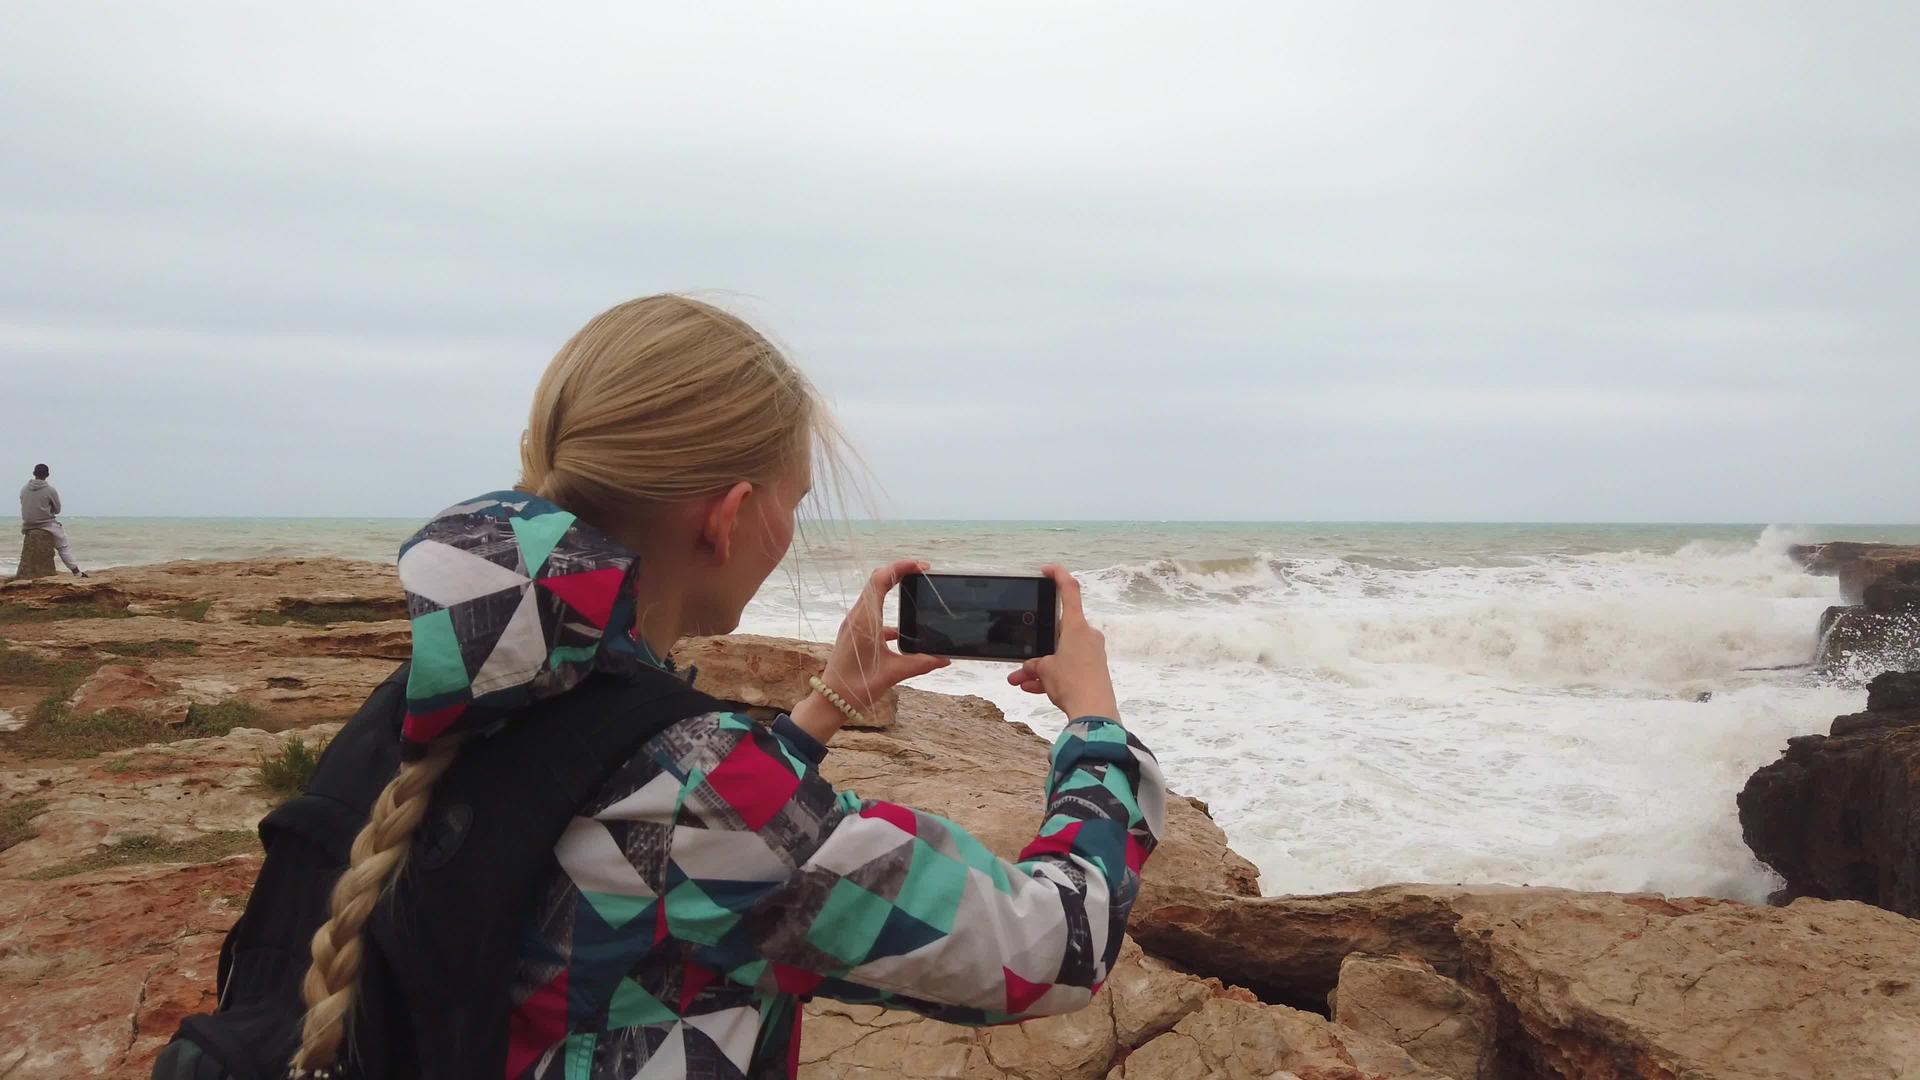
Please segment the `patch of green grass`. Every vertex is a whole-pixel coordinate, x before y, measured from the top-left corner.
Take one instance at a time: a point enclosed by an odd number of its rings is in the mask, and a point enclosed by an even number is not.
[[[0,736],[0,746],[31,756],[55,758],[87,758],[103,753],[186,739],[223,735],[237,727],[257,726],[265,711],[245,701],[230,700],[211,705],[191,705],[184,723],[175,726],[158,723],[150,717],[129,710],[111,710],[85,717],[75,716],[64,700],[69,692],[51,695],[34,708],[27,724],[18,731]],[[130,763],[118,765],[121,771],[130,771],[137,766]]]
[[[200,646],[197,642],[179,639],[155,639],[147,641],[120,641],[102,642],[97,647],[103,651],[119,656],[145,658],[198,655]]]
[[[91,757],[103,752],[132,748],[176,737],[171,729],[139,714],[121,710],[114,710],[82,718],[74,716],[60,694],[41,701],[24,727],[3,737],[5,747],[34,757],[77,758]]]
[[[253,616],[250,621],[259,626],[282,626],[292,623],[314,626],[324,626],[342,623],[363,622],[382,622],[406,618],[405,607],[350,604],[320,604],[298,601],[286,605],[278,611],[263,611]]]
[[[16,602],[0,602],[0,624],[40,623],[71,620],[109,618],[120,619],[134,617],[124,606],[115,606],[95,600],[56,604],[45,607],[34,607]]]
[[[31,820],[44,811],[49,802],[43,799],[23,799],[0,805],[0,851],[4,851],[37,835],[37,831],[31,827]]]
[[[207,599],[182,600],[162,610],[161,614],[166,617],[187,621],[205,622],[213,602]]]
[[[65,659],[51,659],[27,650],[12,648],[0,641],[0,683],[12,686],[65,685],[70,683],[75,687],[98,666],[97,661]]]
[[[262,755],[257,775],[261,784],[284,801],[300,793],[310,779],[320,759],[319,749],[312,747],[298,737],[289,737],[279,753]]]
[[[225,734],[236,728],[257,726],[265,715],[264,709],[240,699],[229,699],[218,703],[209,705],[194,704],[190,706],[184,728],[191,732],[185,737],[200,737]]]
[[[224,830],[204,834],[186,841],[168,841],[152,836],[134,836],[107,845],[92,854],[61,864],[45,868],[28,875],[30,880],[45,881],[93,871],[137,864],[170,862],[207,863],[258,848],[257,834],[248,830]]]

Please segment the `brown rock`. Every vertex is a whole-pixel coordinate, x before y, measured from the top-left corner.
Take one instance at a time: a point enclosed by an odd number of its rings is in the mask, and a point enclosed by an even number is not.
[[[0,891],[0,1026],[0,1074],[11,1080],[55,1080],[74,1077],[146,1078],[153,1059],[185,1015],[211,1009],[219,946],[227,928],[238,915],[259,865],[258,856],[243,856],[198,866],[134,867],[45,883],[10,881]]]
[[[1351,954],[1402,954],[1420,958],[1450,977],[1460,977],[1464,971],[1454,927],[1467,907],[1517,902],[1533,890],[1406,885],[1325,896],[1238,898],[1190,890],[1143,898],[1136,909],[1130,930],[1143,947],[1178,964],[1254,990],[1262,1000],[1308,1009],[1321,1009],[1338,982],[1342,963]]]
[[[938,1080],[1002,1076],[987,1060],[980,1034],[972,1029],[928,1021],[911,1014],[820,999],[810,1003],[803,1030],[799,1075],[800,1080]]]
[[[1818,654],[1821,665],[1863,673],[1920,666],[1920,609],[1905,609],[1888,612],[1875,611],[1859,606],[1829,607],[1821,617]]]
[[[1915,577],[1916,567],[1920,567],[1920,546],[1892,545],[1857,545],[1858,550],[1843,550],[1830,561],[1835,567],[1843,597],[1853,604],[1864,600],[1866,589],[1878,582],[1889,579],[1911,581],[1920,580]]]
[[[1836,541],[1813,545],[1793,545],[1788,550],[1788,555],[1814,575],[1840,576],[1843,592],[1852,602],[1858,602],[1865,585],[1885,575],[1890,568],[1920,561],[1920,545],[1905,545],[1843,541]]]
[[[11,642],[50,655],[102,659],[125,655],[128,646],[165,646],[140,653],[142,667],[159,681],[180,686],[173,713],[180,716],[184,703],[212,704],[237,698],[268,708],[262,724],[277,729],[345,719],[409,651],[409,629],[403,621],[347,621],[324,625],[278,619],[290,610],[319,619],[330,613],[389,615],[398,610],[401,595],[391,566],[330,560],[263,560],[225,563],[180,563],[99,571],[89,580],[58,578],[0,584],[0,605],[45,610],[56,618],[9,624]],[[132,617],[59,619],[63,609],[124,612]],[[18,703],[30,705],[51,687],[21,693]]]
[[[68,703],[76,714],[89,715],[110,710],[125,710],[152,714],[168,722],[177,723],[185,719],[187,703],[176,697],[180,689],[179,685],[159,678],[140,667],[111,664],[101,667],[78,688]]]
[[[95,571],[89,579],[59,578],[11,583],[0,590],[0,600],[38,607],[75,603],[122,608],[137,614],[164,614],[183,605],[203,600],[208,606],[205,618],[213,622],[243,622],[259,615],[311,614],[322,619],[328,613],[360,609],[404,618],[404,600],[393,565],[334,559],[260,559],[230,562],[187,561]],[[290,637],[313,628],[309,624],[293,623],[284,630]]]
[[[23,530],[21,552],[15,576],[20,580],[48,577],[56,573],[55,557],[56,549],[52,534],[42,529],[37,528]]]
[[[823,1000],[809,1003],[801,1054],[801,1080],[918,1080],[959,1076],[979,1080],[1097,1080],[1106,1075],[1114,1060],[1170,1028],[1226,990],[1218,982],[1181,973],[1143,955],[1137,946],[1127,941],[1106,986],[1092,1005],[1074,1013],[981,1030],[958,1027],[900,1012]]]
[[[1920,710],[1920,670],[1912,671],[1888,671],[1877,676],[1868,683],[1867,711],[1872,712],[1888,712],[1900,710]]]
[[[1877,730],[1897,728],[1920,723],[1920,709],[1904,709],[1906,710],[1871,711],[1837,717],[1832,721],[1828,734],[1834,736],[1852,735]]]
[[[1130,938],[1123,943],[1121,955],[1102,992],[1112,1010],[1116,1042],[1121,1047],[1136,1047],[1171,1029],[1179,1020],[1215,997],[1237,995],[1240,1000],[1257,1000],[1248,991],[1224,986],[1215,978],[1199,978],[1177,970],[1162,959],[1145,955]]]
[[[1406,941],[1438,970],[1489,996],[1498,1016],[1494,1075],[1555,1078],[1866,1076],[1920,1076],[1920,1036],[1920,924],[1859,905],[1804,902],[1784,911],[1719,901],[1537,890],[1478,890],[1406,886],[1332,897],[1232,899],[1161,906],[1136,922],[1136,933],[1149,949],[1173,946],[1177,962],[1216,974],[1244,970],[1297,997],[1331,985],[1322,965],[1359,942]]]
[[[1430,964],[1415,957],[1388,957],[1351,954],[1341,964],[1338,987],[1331,1003],[1333,1019],[1339,1024],[1399,1046],[1420,1063],[1459,1080],[1494,1080],[1495,1012],[1487,997],[1437,973]]]
[[[697,687],[714,697],[751,706],[789,710],[812,693],[808,679],[823,672],[831,648],[828,644],[741,634],[727,636],[684,639],[674,647],[674,658],[681,666],[698,668]],[[898,705],[898,691],[890,691],[871,707],[863,710],[866,723],[850,723],[848,727],[882,729],[893,725]]]
[[[1262,1080],[1290,1076],[1303,1080],[1447,1080],[1444,1076],[1418,1063],[1401,1048],[1302,1011],[1217,997],[1179,1022],[1172,1030],[1131,1053],[1108,1074],[1108,1080]]]
[[[1920,608],[1920,583],[1884,579],[1867,586],[1863,591],[1862,605],[1869,611],[1884,613],[1896,613]],[[1920,564],[1913,567],[1920,570]]]
[[[1920,727],[1908,721],[1912,712],[1890,711],[1836,719],[1833,738],[1814,735],[1793,738],[1780,758],[1754,773],[1736,799],[1744,838],[1754,854],[1784,877],[1782,896],[1857,900],[1920,917]]]
[[[256,772],[261,758],[280,749],[289,736],[242,728],[221,737],[163,743],[103,756],[68,766],[36,770],[0,770],[0,802],[30,798],[46,801],[45,809],[34,819],[35,836],[0,852],[0,879],[18,878],[95,852],[103,845],[140,835],[174,843],[223,830],[252,830],[275,801],[258,783]],[[321,725],[297,736],[314,745],[325,741],[338,728]]]
[[[1886,552],[1896,552],[1905,550],[1904,546],[1884,543],[1845,541],[1834,541],[1815,544],[1791,545],[1788,549],[1788,556],[1812,574],[1827,576],[1837,575],[1842,565]]]
[[[1683,1076],[1724,1080],[1800,1080],[1811,1077],[1904,1077],[1920,1075],[1920,923],[1859,904],[1801,901],[1783,910],[1709,901],[1646,902],[1644,898],[1584,894],[1537,897],[1499,911],[1467,912],[1458,928],[1475,979],[1494,993],[1501,1013],[1504,1074],[1587,1080],[1674,1080]]]

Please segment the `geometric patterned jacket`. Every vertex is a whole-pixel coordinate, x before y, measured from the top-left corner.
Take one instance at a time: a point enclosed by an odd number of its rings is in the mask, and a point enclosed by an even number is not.
[[[1078,717],[1055,741],[1037,835],[1013,863],[1000,859],[953,821],[834,789],[817,771],[826,750],[783,717],[769,730],[738,714],[712,713],[683,720],[651,739],[578,814],[555,847],[556,868],[522,946],[504,1077],[579,1080],[777,1080],[797,1075],[803,997],[816,996],[910,1010],[956,1024],[987,1025],[1070,1011],[1088,1004],[1114,964],[1144,864],[1163,831],[1165,788],[1156,759],[1132,734],[1110,718]],[[576,569],[624,557],[629,563],[614,585],[629,587],[632,556],[595,531],[576,523],[539,559],[522,558],[518,569],[537,584],[544,565]],[[471,516],[492,497],[508,537],[543,535],[523,519],[565,513],[524,495],[504,493],[454,508],[466,517],[438,535],[460,547],[482,533]],[[602,620],[611,649],[590,663],[626,663],[632,615],[611,611]],[[456,611],[450,622],[464,636],[486,636],[488,619]],[[548,667],[531,681],[559,693],[569,684]],[[579,657],[580,620],[571,619],[568,657]],[[512,605],[495,603],[493,621],[512,618]],[[434,606],[408,586],[414,609]],[[570,592],[528,586],[529,596]]]

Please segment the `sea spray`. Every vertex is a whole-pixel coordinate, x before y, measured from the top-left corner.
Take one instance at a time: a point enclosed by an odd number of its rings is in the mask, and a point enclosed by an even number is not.
[[[1819,612],[1836,598],[1835,581],[1806,575],[1785,553],[1794,536],[1781,530],[1651,538],[1563,528],[1548,538],[1452,530],[1323,536],[1311,544],[1247,546],[1237,552],[1174,543],[1095,566],[1078,561],[1091,617],[1106,631],[1125,717],[1157,751],[1176,787],[1207,799],[1237,848],[1261,865],[1268,892],[1326,892],[1399,880],[1482,881],[1714,894],[1761,900],[1775,883],[1742,845],[1732,797],[1752,770],[1772,759],[1786,740],[1860,704],[1858,687],[1831,683],[1812,669]],[[963,663],[927,679],[927,688],[984,695],[1046,735],[1058,724],[1045,702],[1009,688],[997,666]],[[792,632],[795,609],[834,610],[840,588],[804,571],[792,589],[760,597],[751,616],[757,629]],[[1035,536],[1015,534],[966,548],[980,568],[1017,567]]]

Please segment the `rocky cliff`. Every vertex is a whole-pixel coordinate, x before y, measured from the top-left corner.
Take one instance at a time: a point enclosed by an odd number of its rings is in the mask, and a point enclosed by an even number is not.
[[[1868,680],[1866,711],[1835,718],[1827,733],[1794,737],[1778,760],[1754,773],[1737,799],[1744,837],[1757,856],[1781,874],[1785,885],[1775,899],[1806,897],[1859,900],[1909,915],[1920,915],[1920,674],[1906,669],[1920,666],[1920,548],[1878,544],[1834,543],[1796,548],[1793,553],[1811,572],[1838,575],[1844,597],[1856,603],[1829,609],[1822,618],[1822,660],[1836,677]]]
[[[1825,665],[1859,677],[1883,670],[1903,670],[1920,666],[1920,546],[1842,542],[1792,547],[1789,554],[1812,573],[1838,577],[1844,603],[1827,609],[1820,622],[1820,660]]]
[[[1920,916],[1920,673],[1887,672],[1870,682],[1867,711],[1834,719],[1828,735],[1812,734],[1791,739],[1781,758],[1757,771],[1737,797],[1743,835],[1755,854],[1784,877],[1783,899],[1805,896],[1863,901],[1911,916]]]
[[[1920,923],[1858,904],[1804,900],[1780,911],[1723,902],[1530,890],[1405,887],[1326,897],[1258,898],[1255,873],[1196,802],[1173,799],[1168,839],[1148,867],[1127,953],[1093,1006],[1076,1014],[981,1032],[824,1000],[812,1004],[801,1056],[806,1080],[1099,1080],[1348,1080],[1570,1077],[1920,1077]],[[140,1076],[183,1014],[210,1007],[219,937],[244,905],[260,858],[249,830],[274,799],[260,761],[294,739],[317,746],[405,652],[406,630],[388,568],[316,560],[167,566],[0,586],[0,1077]],[[836,783],[949,815],[1010,856],[1034,828],[1046,743],[982,700],[902,691],[887,727],[841,733],[825,768]],[[777,707],[818,658],[800,643],[732,639],[687,645],[709,687]]]

